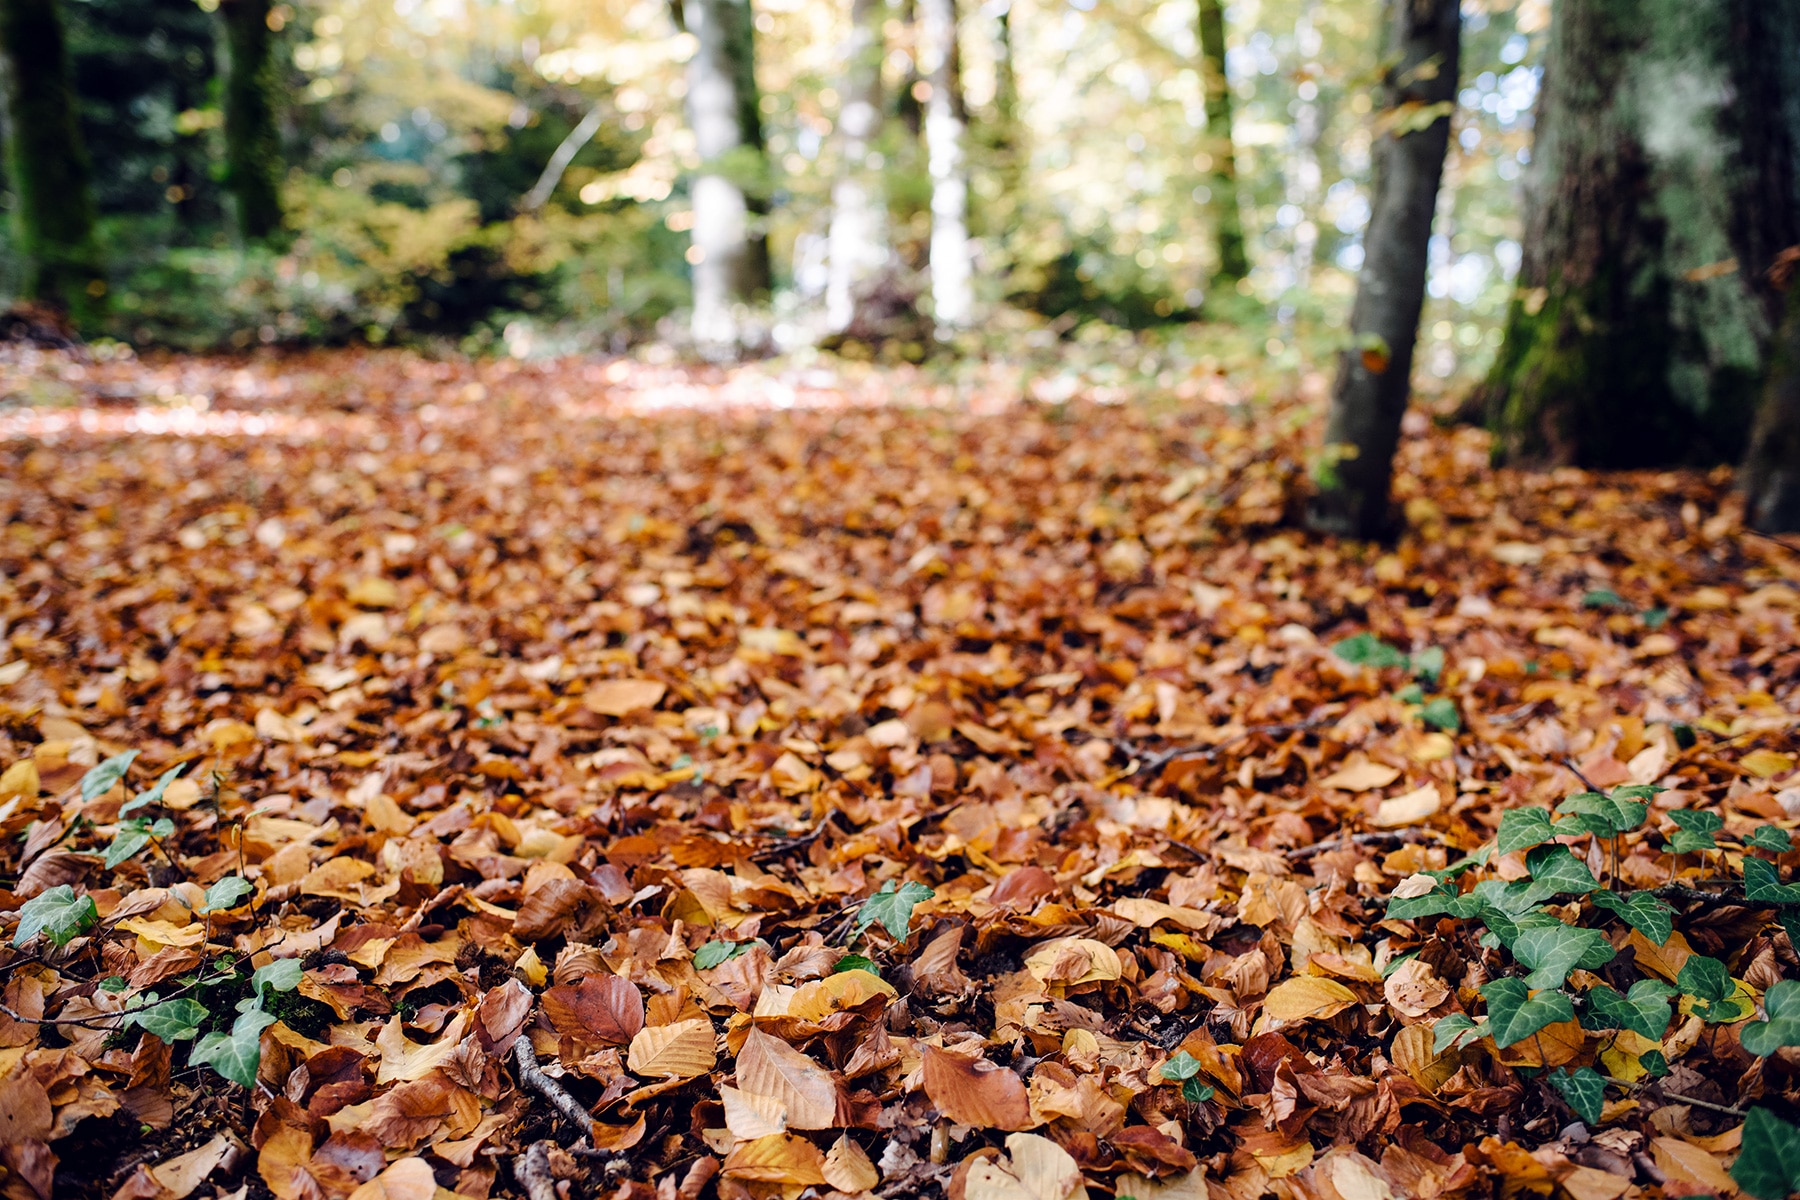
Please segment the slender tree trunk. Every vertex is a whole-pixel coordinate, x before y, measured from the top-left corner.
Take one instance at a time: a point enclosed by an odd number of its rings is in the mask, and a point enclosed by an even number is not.
[[[991,216],[986,226],[1004,238],[1016,228],[1020,216],[1025,164],[1022,127],[1020,119],[1014,43],[1013,3],[1007,0],[994,18],[994,54],[995,90],[990,137],[991,162],[998,188],[992,204],[984,206]]]
[[[956,0],[921,0],[920,64],[931,87],[925,107],[925,135],[931,184],[931,237],[929,258],[934,320],[941,336],[970,325],[973,315],[973,259],[968,227],[967,119],[961,93]]]
[[[708,356],[727,357],[740,351],[744,337],[742,310],[746,304],[767,301],[772,286],[765,228],[767,172],[754,67],[754,17],[749,0],[690,0],[677,11],[698,42],[687,68],[686,110],[702,165],[692,188],[693,217],[692,249],[694,301],[692,329],[697,346]]]
[[[1743,471],[1747,523],[1765,533],[1800,533],[1800,281],[1793,278],[1795,266],[1800,266],[1800,247],[1793,247],[1778,260],[1777,276],[1786,291],[1786,312],[1772,345],[1761,404]]]
[[[1218,255],[1215,284],[1232,285],[1249,274],[1237,187],[1235,156],[1232,135],[1232,102],[1227,73],[1223,0],[1198,0],[1198,22],[1207,129],[1204,153],[1208,166],[1202,173],[1209,193],[1208,205],[1214,226]]]
[[[883,122],[881,75],[883,52],[882,24],[888,8],[886,0],[852,0],[850,38],[845,53],[845,70],[837,128],[842,143],[843,173],[832,190],[833,213],[829,233],[826,303],[828,331],[839,334],[857,327],[860,303],[890,268],[892,258],[888,242],[885,197],[879,170],[869,162]]]
[[[89,164],[78,121],[57,0],[0,0],[0,48],[6,56],[9,169],[16,202],[16,229],[24,260],[21,297],[52,306],[81,324],[98,316],[105,287],[94,231],[95,215],[90,186]]]
[[[1358,537],[1377,537],[1386,530],[1392,462],[1409,393],[1414,344],[1425,292],[1428,246],[1457,87],[1460,25],[1459,0],[1391,0],[1390,59],[1374,157],[1374,191],[1370,221],[1364,236],[1365,257],[1351,318],[1352,347],[1343,353],[1330,404],[1324,447],[1312,473],[1316,491],[1309,506],[1308,523],[1314,530]]]
[[[1796,63],[1793,31],[1800,22],[1796,0],[1559,0],[1546,60],[1527,198],[1524,258],[1501,352],[1479,398],[1498,437],[1497,455],[1505,460],[1621,467],[1720,461],[1743,451],[1780,302],[1764,278],[1776,252],[1800,239],[1792,179]]]
[[[277,83],[274,56],[274,32],[269,26],[270,0],[222,0],[219,9],[224,25],[228,62],[223,94],[225,149],[225,186],[232,198],[238,235],[245,242],[261,242],[280,232],[282,224],[280,189],[282,166],[276,116]]]

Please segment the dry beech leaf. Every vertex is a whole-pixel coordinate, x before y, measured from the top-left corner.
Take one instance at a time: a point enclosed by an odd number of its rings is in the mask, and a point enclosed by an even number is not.
[[[1102,942],[1087,938],[1069,937],[1055,939],[1039,944],[1024,958],[1025,969],[1035,978],[1044,983],[1070,985],[1118,980],[1122,975],[1122,965],[1116,951]]]
[[[1293,1023],[1332,1017],[1359,1001],[1357,995],[1346,986],[1333,980],[1316,976],[1296,976],[1277,985],[1263,998],[1263,1015],[1283,1023]]]
[[[1415,824],[1426,820],[1439,811],[1441,800],[1437,783],[1429,782],[1414,791],[1381,801],[1370,823],[1380,828],[1397,828]]]
[[[889,999],[897,998],[898,993],[893,986],[867,970],[854,969],[835,973],[798,986],[788,999],[784,1014],[803,1021],[818,1022],[837,1012],[855,1009],[879,997]]]
[[[787,1130],[786,1106],[780,1099],[770,1094],[748,1093],[729,1085],[721,1085],[719,1090],[727,1128],[739,1141],[747,1141],[783,1133]]]
[[[559,1032],[583,1040],[621,1045],[628,1044],[644,1028],[646,1007],[640,990],[629,981],[616,975],[592,975],[573,985],[560,985],[544,991],[541,1002],[546,1015]]]
[[[1026,1087],[1015,1072],[988,1062],[926,1045],[921,1047],[924,1088],[933,1105],[945,1116],[959,1123],[985,1129],[1020,1130],[1034,1125]]]
[[[421,1157],[407,1157],[392,1163],[375,1178],[361,1185],[350,1194],[349,1200],[433,1200],[437,1190],[436,1180],[429,1164]]]
[[[1416,1018],[1421,1017],[1445,1001],[1450,996],[1450,989],[1425,960],[1413,957],[1404,962],[1390,973],[1384,982],[1383,991],[1388,1003],[1403,1015]]]
[[[798,1129],[826,1129],[835,1125],[838,1089],[830,1072],[784,1041],[752,1026],[737,1056],[736,1069],[739,1090],[752,1096],[772,1098],[782,1106],[787,1127]]]
[[[965,1200],[1086,1200],[1087,1193],[1080,1169],[1070,1154],[1048,1138],[1026,1133],[1012,1133],[1006,1140],[1007,1156],[1003,1159],[983,1159],[971,1165],[965,1184]]]
[[[516,980],[509,980],[488,993],[477,1007],[477,1034],[483,1049],[496,1057],[505,1055],[522,1029],[531,1011],[533,1000],[531,992]]]
[[[822,1172],[827,1183],[837,1191],[851,1195],[874,1190],[881,1183],[881,1175],[862,1148],[846,1134],[841,1136],[826,1154]]]
[[[666,691],[666,685],[658,681],[639,679],[617,679],[601,681],[591,685],[583,695],[582,703],[587,710],[601,715],[622,718],[654,707],[662,698]]]
[[[726,1176],[742,1181],[807,1186],[826,1184],[825,1157],[812,1142],[793,1134],[777,1134],[742,1143],[732,1149],[722,1165]]]
[[[241,1148],[222,1132],[195,1149],[168,1159],[150,1168],[150,1173],[162,1190],[172,1200],[182,1200],[196,1190],[214,1170],[236,1158]]]
[[[1362,792],[1386,787],[1400,777],[1401,770],[1363,758],[1345,765],[1319,781],[1319,786],[1353,792]]]
[[[644,1027],[631,1039],[626,1064],[634,1074],[649,1077],[691,1078],[709,1072],[717,1061],[714,1028],[708,1019],[692,1018],[662,1025]]]

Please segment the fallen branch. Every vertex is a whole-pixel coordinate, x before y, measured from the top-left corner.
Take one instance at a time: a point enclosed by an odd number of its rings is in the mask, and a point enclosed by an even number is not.
[[[807,834],[779,839],[751,856],[753,862],[761,862],[783,857],[795,851],[809,847],[820,838],[835,824],[838,810],[830,809]]]
[[[544,1139],[534,1143],[512,1161],[514,1174],[529,1200],[560,1200],[550,1173],[549,1150],[551,1143]],[[525,1044],[526,1040],[522,1035],[517,1044]]]
[[[1749,909],[1768,909],[1784,911],[1800,911],[1800,900],[1759,899],[1753,900],[1746,897],[1741,890],[1725,891],[1706,891],[1682,884],[1671,883],[1656,887],[1653,891],[1658,898],[1694,903],[1710,908],[1729,907],[1741,907]]]
[[[1336,716],[1310,718],[1301,722],[1249,726],[1233,736],[1214,744],[1193,744],[1173,748],[1148,756],[1137,766],[1139,772],[1156,772],[1178,759],[1196,757],[1211,759],[1235,744],[1255,735],[1262,734],[1281,736],[1321,728],[1335,722]]]
[[[568,1121],[581,1130],[584,1139],[592,1138],[593,1119],[587,1108],[567,1092],[561,1085],[542,1070],[528,1036],[522,1031],[514,1043],[514,1057],[521,1083],[543,1096]]]
[[[1342,835],[1330,838],[1305,846],[1291,848],[1283,852],[1285,857],[1291,860],[1303,860],[1324,853],[1350,846],[1368,846],[1393,847],[1410,843],[1423,843],[1435,840],[1425,834],[1415,831],[1369,831],[1346,836]]]

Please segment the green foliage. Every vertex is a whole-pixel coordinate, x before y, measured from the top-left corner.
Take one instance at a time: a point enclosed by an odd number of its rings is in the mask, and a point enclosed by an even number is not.
[[[693,964],[696,969],[703,970],[714,968],[746,952],[754,943],[749,941],[735,942],[714,939],[703,944],[694,952]]]
[[[77,897],[70,885],[64,884],[49,889],[24,903],[19,910],[20,921],[13,940],[14,946],[22,946],[40,932],[46,933],[57,946],[64,945],[90,928],[98,921],[98,912],[93,898],[85,895]]]
[[[851,953],[843,956],[832,969],[833,974],[854,970],[863,970],[879,976],[878,966],[873,960],[861,954]]]
[[[238,1016],[229,1031],[209,1033],[198,1041],[190,1053],[190,1062],[211,1066],[221,1076],[244,1087],[254,1086],[260,1061],[260,1039],[262,1031],[277,1021],[277,1017],[259,1007],[252,1006]]]
[[[1433,1055],[1441,1055],[1454,1048],[1461,1048],[1491,1034],[1487,1021],[1478,1023],[1464,1013],[1451,1013],[1436,1021],[1433,1030]]]
[[[80,793],[84,802],[92,802],[105,794],[123,778],[132,763],[138,756],[138,750],[131,750],[105,760],[86,772],[80,783]]]
[[[1746,856],[1742,865],[1746,899],[1753,902],[1800,903],[1800,885],[1779,883],[1779,871],[1770,861]]]
[[[1181,1091],[1184,1098],[1192,1103],[1201,1103],[1211,1099],[1215,1093],[1214,1087],[1203,1084],[1197,1077],[1202,1065],[1186,1051],[1180,1051],[1161,1066],[1161,1075],[1165,1080],[1182,1083]]]
[[[1674,908],[1649,891],[1622,893],[1601,890],[1592,893],[1591,899],[1598,907],[1614,912],[1656,945],[1660,946],[1666,943],[1672,933]]]
[[[171,1043],[197,1037],[210,1015],[209,1011],[195,999],[182,997],[153,1004],[128,1016],[127,1023],[136,1025],[165,1042]]]
[[[1738,1157],[1730,1170],[1731,1176],[1743,1190],[1759,1200],[1781,1200],[1800,1189],[1800,1130],[1761,1108],[1750,1110],[1743,1125],[1741,1146]]]
[[[1722,819],[1717,813],[1709,811],[1674,810],[1666,814],[1679,826],[1669,843],[1671,853],[1680,854],[1716,849],[1717,845],[1714,835],[1722,828]]]
[[[147,818],[131,818],[120,823],[116,834],[104,853],[105,867],[114,868],[138,854],[155,840],[172,836],[175,830],[174,822],[167,817],[153,821]]]
[[[119,813],[120,818],[128,817],[140,808],[152,806],[161,803],[167,788],[185,769],[186,763],[171,768],[163,773],[152,787],[142,792],[121,806]]]
[[[858,909],[853,926],[854,936],[861,936],[872,924],[879,923],[895,938],[904,939],[907,935],[912,912],[917,905],[935,894],[931,888],[914,881],[906,881],[896,888],[894,881],[889,880]]]
[[[1735,985],[1724,963],[1708,956],[1694,954],[1689,957],[1682,967],[1677,978],[1677,984],[1683,993],[1702,1001],[1715,1002],[1724,1000],[1733,994]]]
[[[1788,831],[1773,825],[1765,824],[1757,827],[1744,843],[1747,848],[1760,849],[1779,854],[1789,852],[1793,847],[1791,836]]]
[[[1550,1082],[1563,1097],[1572,1111],[1588,1125],[1596,1125],[1600,1122],[1604,1101],[1605,1079],[1591,1067],[1583,1066],[1577,1068],[1553,1071],[1548,1076]]]
[[[1616,952],[1600,930],[1573,927],[1558,923],[1522,929],[1512,943],[1511,950],[1519,962],[1532,970],[1524,982],[1533,989],[1558,988],[1564,984],[1570,971],[1576,968],[1595,970],[1612,960]]]
[[[1604,838],[1616,836],[1640,826],[1647,817],[1648,804],[1631,798],[1627,788],[1619,788],[1612,793],[1586,792],[1570,797],[1557,806],[1556,813],[1570,818],[1565,822],[1569,832],[1583,832]]]
[[[1667,1030],[1671,1012],[1670,1003],[1677,990],[1655,979],[1642,979],[1633,983],[1628,992],[1623,994],[1606,985],[1596,986],[1586,994],[1588,1005],[1581,1015],[1584,1028],[1616,1028],[1627,1029],[1659,1042]]]
[[[1573,1007],[1569,997],[1561,991],[1549,990],[1532,994],[1526,980],[1514,977],[1504,977],[1487,982],[1479,990],[1488,1005],[1488,1020],[1496,1046],[1503,1049],[1526,1039],[1549,1025],[1574,1019]]]
[[[1454,702],[1447,697],[1439,696],[1426,701],[1420,708],[1420,719],[1428,726],[1446,732],[1457,732],[1460,728],[1460,718]]]
[[[240,900],[254,891],[254,885],[247,879],[239,875],[229,875],[218,880],[207,889],[204,899],[203,913],[215,912],[235,907]]]
[[[1364,632],[1335,643],[1332,648],[1334,654],[1344,661],[1353,665],[1368,666],[1377,669],[1396,667],[1403,668],[1409,666],[1409,658],[1405,653],[1370,633]]]
[[[1567,847],[1559,844],[1536,847],[1527,853],[1526,864],[1532,880],[1522,894],[1526,903],[1535,904],[1556,895],[1586,895],[1597,890],[1600,885],[1586,865],[1574,856]]]
[[[1739,1031],[1740,1041],[1744,1049],[1756,1055],[1765,1057],[1786,1046],[1800,1046],[1800,981],[1782,980],[1770,986],[1763,999],[1765,1020],[1748,1022]]]
[[[1552,820],[1548,809],[1541,807],[1526,807],[1507,810],[1502,815],[1496,842],[1496,852],[1501,855],[1527,849],[1553,840],[1559,833]]]

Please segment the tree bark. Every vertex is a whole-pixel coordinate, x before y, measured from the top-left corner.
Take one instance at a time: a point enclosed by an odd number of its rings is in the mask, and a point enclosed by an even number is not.
[[[843,173],[834,186],[832,218],[828,236],[827,327],[832,334],[856,329],[862,302],[889,269],[892,257],[888,242],[885,197],[879,172],[869,162],[883,122],[881,72],[883,53],[882,24],[887,11],[887,0],[852,0],[850,38],[845,50],[845,70],[837,129],[842,143]]]
[[[1198,0],[1198,23],[1207,130],[1204,152],[1209,166],[1202,173],[1209,195],[1207,204],[1214,226],[1218,260],[1214,276],[1215,285],[1233,285],[1249,274],[1237,187],[1235,156],[1232,134],[1232,102],[1227,73],[1223,0]]]
[[[218,8],[224,25],[228,64],[223,91],[225,158],[224,184],[232,200],[238,236],[245,242],[261,242],[279,233],[282,226],[280,187],[282,169],[276,105],[277,84],[269,0],[223,0]]]
[[[1791,278],[1794,266],[1800,262],[1800,247],[1794,247],[1778,261],[1780,279],[1786,290],[1786,312],[1772,345],[1762,398],[1743,472],[1747,524],[1768,534],[1800,532],[1800,282]]]
[[[1528,191],[1522,268],[1500,355],[1478,398],[1499,438],[1495,452],[1506,461],[1625,467],[1721,461],[1743,451],[1780,302],[1764,276],[1776,252],[1800,239],[1792,177],[1797,65],[1794,46],[1800,11],[1797,0],[1559,0],[1548,49]]]
[[[1374,155],[1374,194],[1364,242],[1365,257],[1351,318],[1352,346],[1343,352],[1330,403],[1324,447],[1312,473],[1316,491],[1309,504],[1308,525],[1317,531],[1371,538],[1386,532],[1392,462],[1409,393],[1414,344],[1425,292],[1428,247],[1457,88],[1460,23],[1458,0],[1391,0],[1390,57]]]
[[[89,164],[78,121],[62,25],[55,0],[0,0],[0,49],[6,56],[9,169],[16,200],[16,230],[25,264],[20,295],[59,310],[80,325],[98,316],[105,290],[101,259],[94,237],[95,214],[90,185]]]
[[[702,165],[692,187],[693,336],[700,351],[710,357],[731,357],[743,349],[745,305],[767,301],[771,290],[771,272],[765,227],[767,171],[754,66],[754,19],[750,0],[689,0],[676,11],[698,43],[687,67],[686,108]]]
[[[930,87],[924,119],[931,192],[931,236],[929,258],[934,321],[941,337],[971,324],[973,314],[973,260],[968,228],[967,120],[961,92],[956,0],[921,0],[920,63]]]

